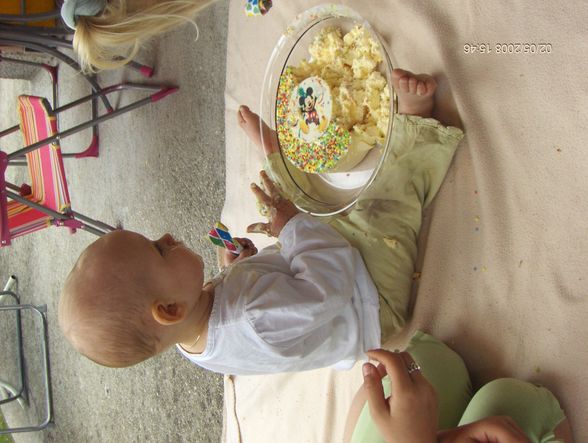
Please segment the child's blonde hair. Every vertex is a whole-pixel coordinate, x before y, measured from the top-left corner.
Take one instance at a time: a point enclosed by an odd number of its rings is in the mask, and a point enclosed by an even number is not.
[[[96,363],[110,367],[124,367],[136,364],[157,354],[160,338],[151,315],[150,305],[155,296],[152,281],[149,276],[134,271],[129,273],[127,264],[135,259],[132,250],[113,250],[119,238],[126,231],[116,231],[101,238],[89,246],[81,255],[68,276],[64,285],[59,302],[58,317],[59,324],[65,336],[78,351]],[[116,260],[109,257],[114,253],[118,254]]]
[[[171,0],[160,2],[143,10],[127,12],[127,0],[110,0],[102,13],[96,17],[78,16],[73,42],[74,49],[78,56],[81,68],[85,72],[95,72],[99,70],[117,68],[126,64],[135,56],[143,42],[151,37],[164,32],[182,23],[191,22],[195,14],[215,0]]]

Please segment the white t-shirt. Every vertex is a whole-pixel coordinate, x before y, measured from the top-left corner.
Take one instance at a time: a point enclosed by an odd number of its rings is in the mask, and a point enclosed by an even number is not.
[[[280,245],[271,246],[231,266],[215,289],[213,306],[209,322],[206,348],[202,354],[191,354],[178,347],[183,356],[201,367],[220,373],[240,375],[301,371],[330,366],[340,369],[349,369],[355,361],[365,358],[365,351],[380,347],[379,299],[377,291],[358,251],[331,227],[305,214],[299,214],[290,220],[282,230],[279,239]]]

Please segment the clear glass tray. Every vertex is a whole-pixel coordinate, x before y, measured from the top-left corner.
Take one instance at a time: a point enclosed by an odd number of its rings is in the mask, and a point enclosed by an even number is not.
[[[347,210],[353,206],[362,192],[372,183],[377,174],[390,143],[394,116],[397,111],[397,102],[396,95],[392,87],[392,63],[381,39],[368,22],[353,10],[345,6],[328,4],[315,7],[300,14],[281,37],[274,49],[267,66],[263,83],[260,110],[260,115],[273,131],[267,132],[261,130],[262,136],[272,137],[273,141],[264,140],[264,143],[271,142],[280,146],[280,153],[288,176],[281,179],[291,181],[289,188],[295,190],[300,194],[294,199],[296,204],[302,211],[321,216],[329,216]],[[310,58],[309,47],[314,38],[323,28],[330,27],[340,28],[344,34],[350,31],[356,25],[362,25],[378,45],[382,60],[377,70],[386,78],[390,99],[390,114],[387,132],[383,144],[378,144],[370,150],[360,163],[348,169],[339,170],[335,172],[307,173],[294,166],[287,156],[276,131],[278,124],[283,125],[283,118],[277,116],[280,78],[288,66],[297,66],[301,60]],[[317,87],[316,80],[312,85]]]

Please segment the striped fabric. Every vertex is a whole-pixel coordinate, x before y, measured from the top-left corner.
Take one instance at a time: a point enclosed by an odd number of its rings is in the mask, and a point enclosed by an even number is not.
[[[70,200],[65,177],[61,151],[58,143],[52,143],[26,154],[30,181],[31,193],[24,197],[29,200],[37,203],[55,211],[62,212],[70,208]],[[22,131],[24,140],[24,145],[27,146],[54,135],[57,131],[56,119],[52,112],[49,104],[44,98],[32,96],[20,96],[18,100],[18,106]],[[42,212],[15,201],[9,201],[8,206],[8,218],[11,239],[43,228],[51,224],[52,217]]]

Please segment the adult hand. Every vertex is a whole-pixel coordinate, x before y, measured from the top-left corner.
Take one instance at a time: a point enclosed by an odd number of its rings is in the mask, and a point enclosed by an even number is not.
[[[422,374],[419,368],[408,353],[393,353],[380,349],[367,352],[368,356],[380,363],[377,368],[370,363],[365,363],[363,367],[364,381],[363,388],[366,392],[371,416],[375,423],[380,433],[388,443],[431,443],[437,441],[436,437],[438,418],[438,409],[435,389]],[[385,399],[381,378],[388,373],[392,387],[392,394],[389,398]]]
[[[282,229],[290,219],[300,212],[293,203],[281,195],[279,189],[262,169],[260,176],[265,190],[260,188],[257,184],[253,183],[251,185],[252,190],[256,197],[259,203],[267,209],[269,223],[256,223],[247,227],[247,233],[263,233],[269,236],[278,237]]]
[[[456,428],[439,432],[438,437],[439,443],[530,443],[530,440],[512,418],[505,416],[493,416]]]
[[[238,255],[233,254],[233,253],[226,249],[221,249],[221,263],[223,267],[229,266],[231,264],[244,258],[257,254],[258,250],[250,239],[246,238],[242,238],[234,237],[234,238],[243,248],[242,252]]]

